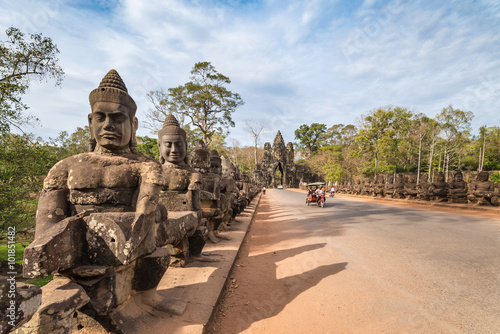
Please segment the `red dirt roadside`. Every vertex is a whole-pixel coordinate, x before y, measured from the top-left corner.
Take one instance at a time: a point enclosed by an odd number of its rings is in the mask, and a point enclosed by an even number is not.
[[[390,207],[373,209],[368,215],[368,223],[345,223],[353,213],[342,206],[336,207],[335,200],[327,199],[327,208],[321,209],[299,205],[285,205],[278,199],[286,195],[279,190],[270,190],[262,199],[230,276],[230,283],[206,332],[210,334],[255,333],[482,333],[498,333],[492,330],[500,325],[498,297],[498,290],[494,290],[495,282],[491,281],[491,269],[498,265],[497,251],[485,243],[484,248],[490,252],[481,257],[469,255],[482,260],[479,273],[475,261],[463,266],[464,259],[469,253],[463,249],[464,240],[471,243],[470,247],[483,248],[482,242],[463,233],[465,239],[450,237],[446,229],[452,226],[458,231],[468,228],[471,224],[450,223],[446,220],[431,225],[428,241],[405,231],[426,233],[428,224],[395,224],[387,226],[383,224],[392,210]],[[460,214],[476,218],[475,228],[494,241],[500,231],[498,212],[478,211],[461,208]],[[458,213],[457,208],[428,206],[404,201],[387,201],[358,197],[349,197],[351,208],[361,207],[361,202],[373,202],[422,209],[431,212],[418,214],[424,217],[433,217],[432,211]],[[344,217],[342,221],[321,221],[322,212],[329,212],[329,206],[335,215]],[[484,222],[478,222],[476,217],[485,217]],[[456,261],[462,266],[452,265]]]

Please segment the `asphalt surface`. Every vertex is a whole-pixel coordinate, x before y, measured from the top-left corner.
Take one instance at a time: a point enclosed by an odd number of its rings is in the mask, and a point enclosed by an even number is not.
[[[269,190],[262,200],[231,277],[237,287],[228,291],[222,302],[220,313],[213,327],[216,333],[472,333],[500,333],[500,218],[458,210],[447,212],[438,211],[433,208],[408,208],[392,203],[384,204],[339,196],[327,199],[325,208],[305,205],[305,193],[286,190]]]

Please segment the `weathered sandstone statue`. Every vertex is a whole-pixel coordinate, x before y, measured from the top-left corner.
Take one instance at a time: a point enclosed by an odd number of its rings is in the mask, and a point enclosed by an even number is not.
[[[482,171],[477,174],[476,180],[471,183],[470,190],[468,197],[471,202],[477,205],[491,205],[491,199],[495,194],[494,190],[494,186],[493,182],[489,180],[489,173],[486,171]]]
[[[407,180],[405,181],[404,190],[404,194],[407,199],[416,199],[418,194],[417,185],[417,175],[415,174],[411,174],[407,176]]]
[[[364,184],[363,189],[362,187],[361,195],[370,196],[372,192],[373,182],[372,180],[367,180]]]
[[[202,213],[200,198],[200,191],[202,184],[202,175],[188,164],[186,132],[182,129],[174,116],[170,113],[165,119],[163,127],[158,133],[158,143],[160,155],[160,160],[165,178],[165,184],[161,192],[159,201],[167,210],[170,218],[162,224],[158,234],[159,238],[165,237],[161,240],[157,240],[157,245],[172,244],[171,252],[173,256],[172,263],[183,266],[189,262],[189,256],[200,254],[208,234],[207,228],[201,225]]]
[[[461,170],[455,170],[453,177],[453,181],[449,183],[449,196],[452,203],[456,203],[465,204],[468,202],[467,197],[468,191],[468,187],[467,183],[463,179],[463,175]]]
[[[439,202],[447,202],[448,200],[448,184],[445,180],[445,176],[443,172],[438,172],[437,176],[436,177],[436,181],[432,183],[431,184],[428,190],[429,195],[431,200],[433,200]]]
[[[497,182],[495,186],[494,187],[494,194],[491,199],[491,204],[495,206],[500,206],[500,182]]]
[[[382,175],[378,175],[377,178],[377,180],[374,186],[373,191],[373,196],[376,197],[384,197],[385,193],[384,176]]]
[[[404,175],[400,173],[399,172],[396,176],[396,182],[394,185],[393,198],[401,199],[405,198],[405,190]]]
[[[191,154],[191,163],[194,169],[198,171],[202,176],[202,184],[200,193],[200,197],[202,210],[202,216],[205,221],[208,228],[208,236],[211,241],[216,243],[220,240],[216,237],[219,225],[222,223],[223,217],[223,212],[221,208],[221,200],[220,185],[221,181],[220,170],[220,158],[216,150],[212,155],[205,145],[204,142],[200,140]]]
[[[353,179],[350,179],[345,186],[345,190],[344,192],[348,194],[354,194],[354,190],[355,184]]]
[[[388,175],[387,177],[387,181],[385,185],[385,196],[389,198],[393,198],[394,194],[394,176],[392,175]]]
[[[429,190],[430,184],[427,180],[427,176],[428,177],[426,173],[422,173],[419,178],[419,182],[417,185],[417,193],[418,191],[417,199],[422,200],[428,201],[430,198],[428,190]]]
[[[40,333],[55,331],[66,332],[71,324],[74,311],[84,305],[85,312],[103,323],[108,323],[113,310],[128,299],[134,291],[143,291],[145,303],[156,308],[162,301],[154,291],[168,266],[170,256],[168,250],[157,247],[155,243],[156,224],[159,219],[165,219],[157,211],[159,194],[164,182],[161,165],[155,160],[136,154],[135,133],[137,129],[136,106],[121,78],[115,70],[111,70],[102,80],[98,88],[91,92],[89,98],[92,112],[88,116],[91,134],[90,152],[69,157],[57,163],[50,171],[45,180],[37,211],[35,240],[24,250],[24,276],[32,278],[58,273],[53,281],[43,288],[43,295],[51,296],[42,300],[40,311],[28,324]],[[65,296],[64,303],[59,299]]]
[[[230,224],[233,219],[239,212],[239,206],[237,200],[239,192],[236,183],[236,169],[234,165],[223,156],[221,158],[221,173],[222,171],[221,185],[222,209],[224,213],[223,226],[225,227]]]
[[[356,182],[356,186],[355,184],[353,191],[353,194],[357,195],[361,195],[364,187],[364,181],[360,179],[359,178]]]

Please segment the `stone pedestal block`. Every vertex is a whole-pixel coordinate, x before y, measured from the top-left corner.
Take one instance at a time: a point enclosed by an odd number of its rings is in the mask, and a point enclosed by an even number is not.
[[[34,285],[30,285],[19,282],[16,283],[15,277],[0,276],[0,309],[6,312],[0,319],[0,333],[9,333],[13,328],[17,327],[30,320],[37,310],[41,303],[42,294],[42,290],[38,287]]]
[[[75,216],[63,220],[54,226],[50,228],[32,242],[24,251],[23,276],[29,278],[44,276],[48,276],[57,271],[71,268],[82,262],[82,259],[86,258],[86,245],[85,234],[86,224],[83,218]]]
[[[37,311],[29,321],[14,332],[17,334],[31,333],[35,334],[58,333],[71,333],[73,326],[73,316],[76,311],[89,302],[89,298],[82,287],[66,278],[59,276],[42,288],[42,293],[41,304]]]

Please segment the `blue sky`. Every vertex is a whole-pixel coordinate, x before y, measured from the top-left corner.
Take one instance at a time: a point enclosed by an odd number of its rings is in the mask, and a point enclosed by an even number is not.
[[[150,90],[165,89],[183,84],[189,80],[189,71],[197,61],[210,61],[218,71],[231,78],[230,90],[240,94],[246,103],[233,114],[236,125],[229,136],[243,145],[251,145],[251,138],[243,129],[245,119],[266,120],[272,130],[262,141],[271,141],[279,128],[286,142],[294,140],[294,130],[304,123],[355,124],[360,116],[375,108],[391,105],[406,107],[433,117],[448,105],[474,112],[473,126],[475,130],[482,125],[500,125],[500,2],[491,0],[465,1],[338,1],[216,0],[206,1],[152,0],[26,1],[3,1],[0,5],[0,29],[15,26],[26,32],[39,32],[52,38],[60,50],[60,62],[66,74],[61,87],[54,87],[53,82],[33,84],[25,101],[30,107],[30,112],[41,120],[41,126],[26,129],[44,138],[55,137],[62,130],[70,132],[86,124],[89,110],[88,95],[109,69],[114,68],[120,73],[137,105],[139,122],[143,121],[145,112],[151,107],[145,96]],[[139,128],[139,135],[155,136],[144,128]]]

